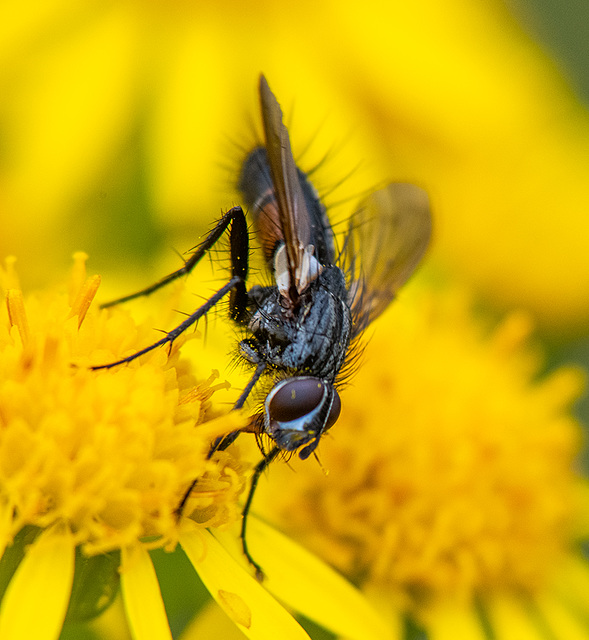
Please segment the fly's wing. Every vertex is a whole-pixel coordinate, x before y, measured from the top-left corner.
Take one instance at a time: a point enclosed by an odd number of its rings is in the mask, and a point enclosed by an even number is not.
[[[414,184],[394,183],[373,193],[361,203],[358,213],[353,216],[344,250],[344,265],[350,277],[349,301],[354,320],[354,335],[358,335],[370,323],[382,313],[395,296],[400,287],[408,280],[426,251],[431,235],[431,218],[428,195]]]
[[[266,144],[267,156],[272,178],[285,245],[291,295],[296,298],[302,290],[299,286],[301,280],[306,280],[305,267],[305,251],[311,239],[309,216],[300,184],[296,166],[292,153],[288,132],[283,122],[281,109],[264,76],[262,74],[259,87],[262,115]]]

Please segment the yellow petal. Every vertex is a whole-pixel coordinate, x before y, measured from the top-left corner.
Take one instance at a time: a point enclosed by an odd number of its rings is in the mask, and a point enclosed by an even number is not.
[[[428,637],[432,640],[454,640],[457,638],[467,638],[470,640],[485,640],[487,636],[482,626],[481,621],[474,608],[465,604],[454,603],[448,599],[438,603],[427,612],[427,623]]]
[[[248,522],[248,544],[253,557],[260,563],[265,574],[264,586],[279,599],[304,615],[337,635],[360,640],[382,640],[393,637],[392,631],[373,610],[364,596],[339,574],[316,557],[270,526],[250,515]],[[237,540],[234,535],[215,532],[216,537],[223,540],[223,545],[235,545]]]
[[[244,635],[239,629],[214,601],[209,601],[205,606],[200,609],[197,615],[181,635],[181,640],[216,640],[220,639],[227,640],[244,640]]]
[[[586,560],[581,557],[571,555],[564,560],[557,573],[555,582],[553,589],[560,599],[565,602],[574,610],[584,616],[589,609],[589,567]]]
[[[58,638],[62,627],[70,596],[74,570],[75,549],[71,533],[61,526],[49,529],[42,533],[27,551],[8,587],[2,602],[0,613],[0,638],[14,640],[54,640]]]
[[[554,596],[548,594],[544,594],[537,598],[537,606],[540,614],[547,624],[554,640],[589,640],[589,627],[578,618],[561,602]]]
[[[121,588],[124,604],[133,638],[137,640],[172,640],[172,637],[162,599],[158,581],[152,562],[146,549],[138,544],[133,546],[122,549],[121,564]]]
[[[256,640],[274,640],[279,637],[283,640],[309,640],[308,636],[289,613],[253,578],[241,567],[210,533],[192,531],[181,534],[180,542],[188,557],[211,594],[227,614],[247,637]]]
[[[503,640],[513,639],[522,640],[546,640],[546,633],[539,628],[527,601],[521,599],[514,596],[502,595],[485,599],[486,609],[494,637]]]

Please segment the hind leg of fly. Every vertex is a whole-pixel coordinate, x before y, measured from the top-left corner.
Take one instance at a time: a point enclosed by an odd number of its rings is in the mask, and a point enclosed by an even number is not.
[[[237,321],[241,321],[247,309],[248,296],[245,284],[248,270],[249,246],[249,234],[245,217],[242,208],[237,206],[225,213],[209,234],[180,269],[165,277],[154,284],[140,291],[102,305],[103,308],[149,294],[191,271],[204,255],[218,240],[229,226],[229,232],[232,276],[230,280],[200,307],[180,324],[169,332],[161,339],[145,348],[117,361],[92,367],[93,370],[109,368],[130,362],[138,357],[166,344],[171,344],[182,333],[210,311],[225,295],[230,294],[230,316]]]
[[[236,246],[236,260],[241,266],[245,260],[245,271],[243,275],[244,282],[247,274],[248,244],[248,231],[244,213],[241,207],[236,206],[225,213],[209,233],[202,243],[197,246],[181,268],[166,276],[155,283],[141,290],[102,304],[99,308],[106,308],[138,298],[152,293],[181,277],[190,273],[191,271],[206,253],[219,239],[231,224],[230,234],[236,236],[236,245],[242,245],[245,238],[245,253],[240,247]],[[232,242],[231,251],[233,264],[234,250]],[[244,254],[239,256],[237,254]]]

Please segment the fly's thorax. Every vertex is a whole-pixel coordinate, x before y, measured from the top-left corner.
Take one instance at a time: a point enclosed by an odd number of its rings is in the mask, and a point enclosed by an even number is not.
[[[240,349],[246,360],[254,364],[265,362],[274,371],[278,370],[289,374],[306,375],[334,381],[344,362],[349,347],[352,324],[351,314],[347,301],[347,293],[344,276],[339,268],[331,266],[324,269],[301,296],[300,304],[295,311],[285,307],[277,287],[255,287],[250,293],[251,317],[248,327],[249,337],[241,342]]]

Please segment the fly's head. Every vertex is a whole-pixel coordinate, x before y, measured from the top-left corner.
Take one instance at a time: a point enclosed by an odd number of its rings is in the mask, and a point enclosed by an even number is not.
[[[266,398],[265,405],[264,428],[266,432],[275,442],[280,449],[290,452],[299,449],[299,457],[304,460],[310,456],[317,446],[321,437],[338,419],[341,408],[341,402],[337,391],[330,381],[310,376],[301,376],[283,379],[275,385]]]

